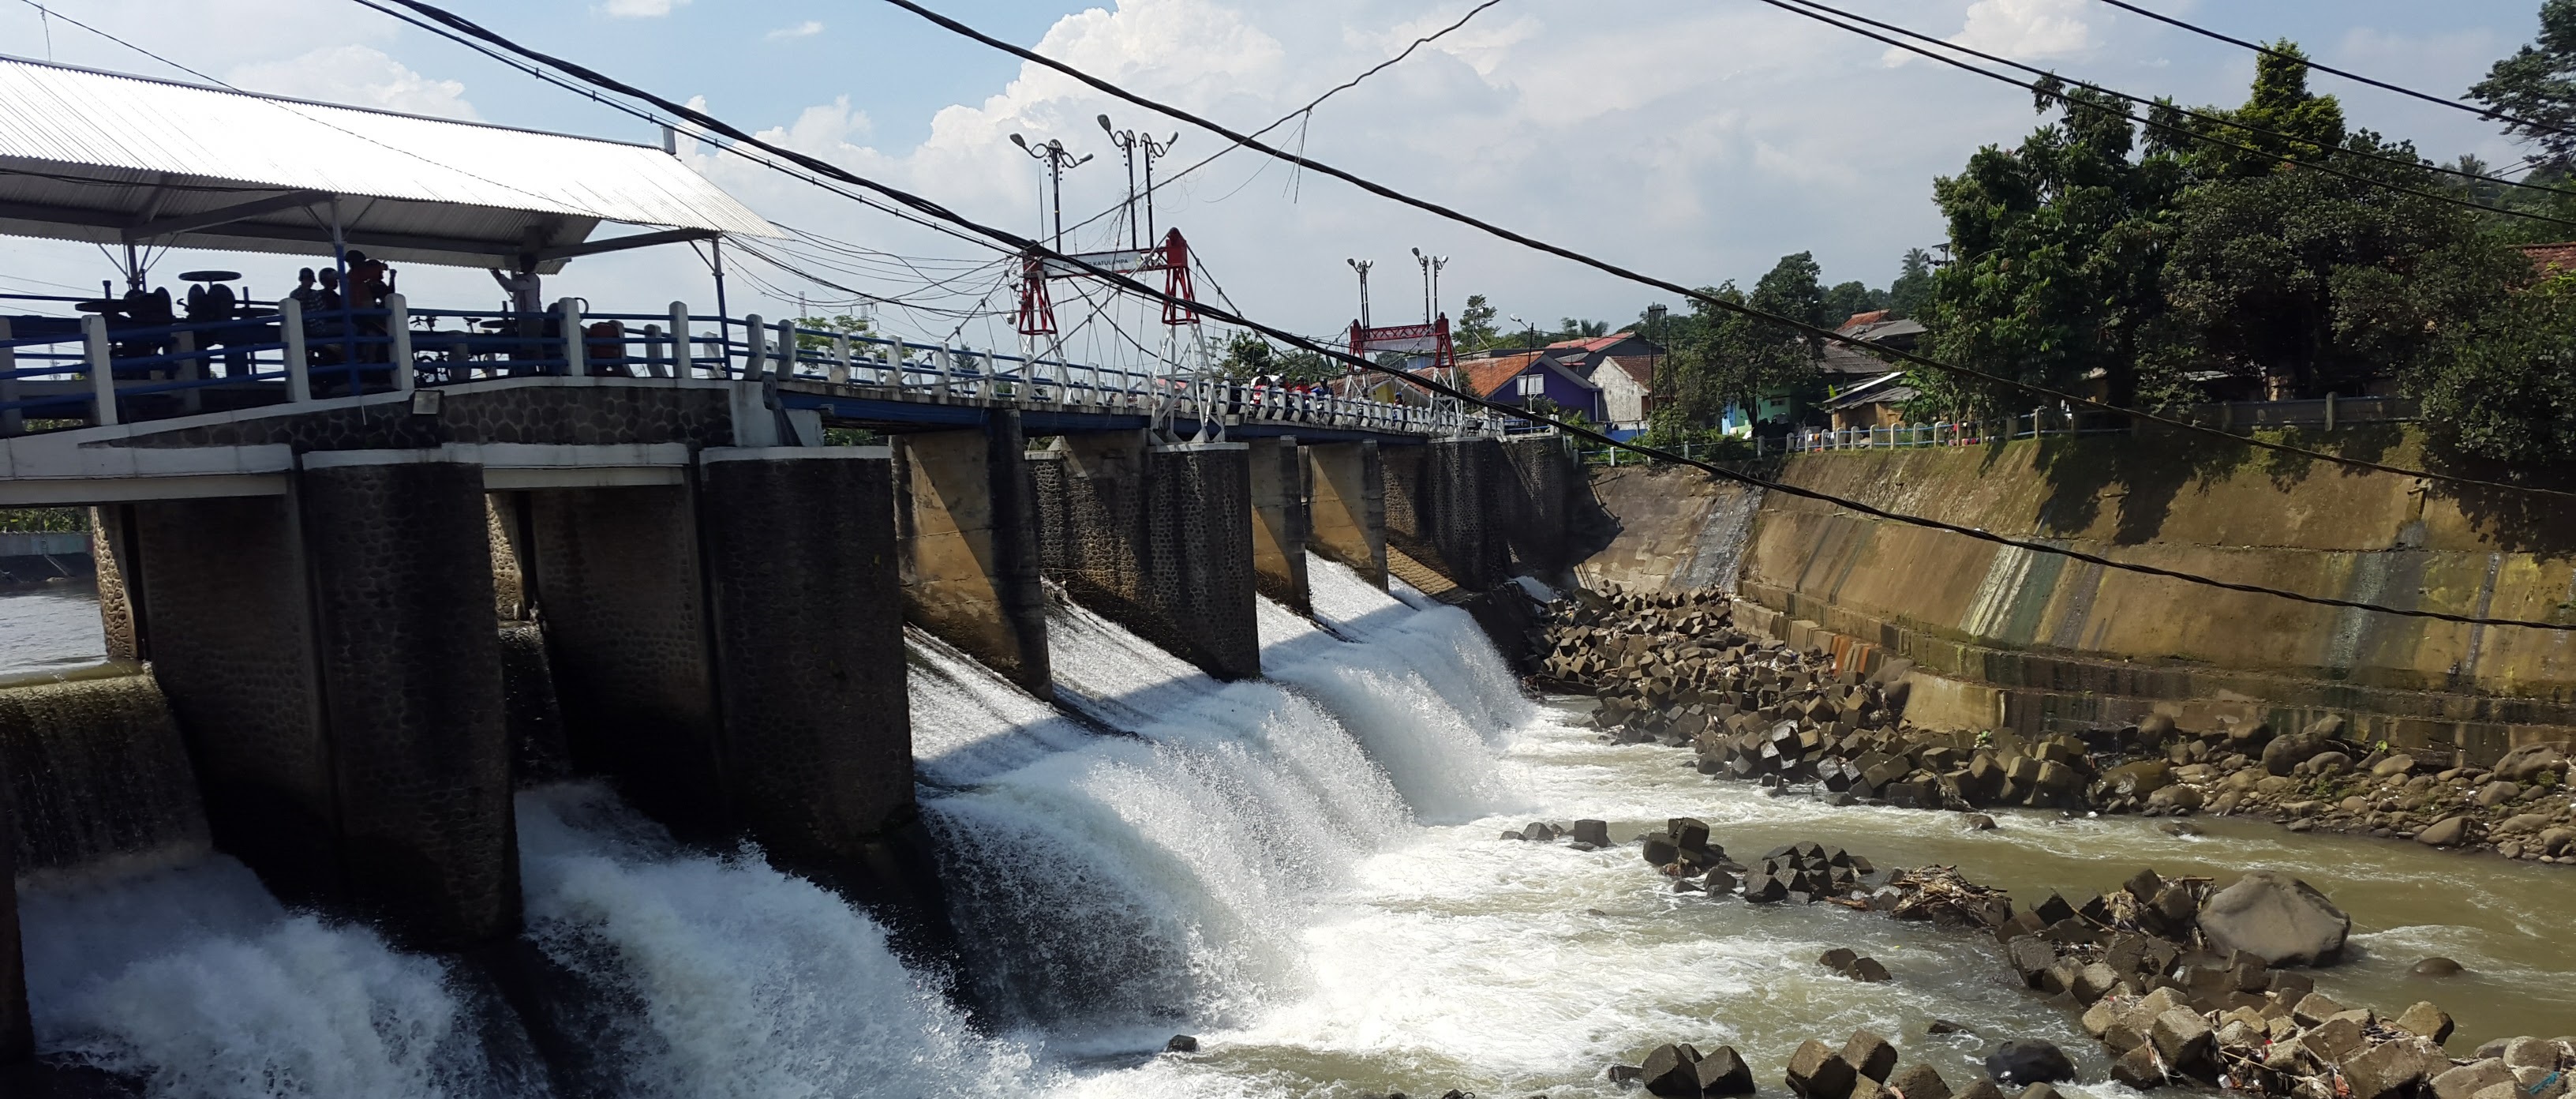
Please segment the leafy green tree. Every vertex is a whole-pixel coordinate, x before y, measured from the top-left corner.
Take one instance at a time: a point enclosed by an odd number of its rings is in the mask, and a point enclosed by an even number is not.
[[[2185,180],[2181,163],[2167,151],[2139,153],[2136,133],[2115,99],[2089,89],[2068,89],[2044,82],[2035,106],[2060,115],[2010,150],[1989,146],[1975,153],[1961,174],[1936,180],[1935,197],[1948,222],[1953,262],[1931,274],[1932,298],[1918,313],[1929,329],[1928,348],[1935,356],[2024,382],[2063,389],[2078,389],[2099,368],[2113,403],[2128,404],[2138,399],[2140,342],[2163,308],[2157,285],[2172,206]],[[2020,392],[1963,383],[1947,375],[1921,374],[1914,379],[1934,404],[1954,408],[2018,408],[2027,402]]]
[[[1832,286],[1824,292],[1824,313],[1829,319],[1829,326],[1838,326],[1852,316],[1890,308],[1891,293],[1886,290],[1874,290],[1859,281],[1849,281]]]
[[[2282,378],[2301,396],[2357,392],[2369,377],[2405,373],[2426,363],[2442,332],[2466,322],[2495,302],[2530,269],[2525,260],[2485,232],[2477,214],[2447,203],[2342,176],[2291,168],[2199,187],[2183,199],[2161,286],[2170,307],[2158,357],[2178,369],[2220,370],[2244,379]],[[2421,191],[2438,190],[2432,171],[2417,164],[2413,148],[2365,131],[2347,137],[2334,164],[2345,173]]]
[[[1815,348],[1794,330],[1759,320],[1695,299],[1691,314],[1668,317],[1669,338],[1657,387],[1661,400],[1654,420],[1672,431],[1699,430],[1716,421],[1730,404],[1749,408],[1763,393],[1813,386],[1817,377]],[[1807,321],[1821,306],[1821,292],[1813,293],[1815,268],[1810,255],[1788,256],[1747,295],[1732,283],[1700,290],[1703,295]]]
[[[2540,31],[2537,42],[2519,48],[2514,55],[2494,63],[2486,78],[2469,88],[2469,98],[2497,113],[2525,121],[2508,123],[2505,130],[2532,148],[2538,165],[2562,175],[2576,166],[2576,111],[2576,0],[2544,0],[2539,9]]]
[[[1899,276],[1891,285],[1888,292],[1888,307],[1894,316],[1902,318],[1917,316],[1930,300],[1933,292],[1933,264],[1931,254],[1922,248],[1909,248],[1903,257]]]
[[[2150,133],[2150,145],[2177,150],[2188,158],[2196,175],[2204,179],[2266,176],[2284,170],[2284,157],[2311,163],[2322,162],[2345,143],[2345,118],[2336,97],[2312,94],[2307,85],[2309,67],[2299,46],[2285,39],[2272,44],[2273,53],[2258,55],[2255,78],[2247,102],[2236,109],[2204,108],[2188,121],[2170,110],[2150,113],[2164,124]]]
[[[2562,275],[2511,296],[2496,307],[2444,334],[2442,353],[2409,378],[2408,390],[2422,400],[2424,419],[2437,442],[2452,450],[2517,465],[2565,466],[2576,453],[2576,281]]]
[[[1295,348],[1282,350],[1257,333],[1241,330],[1228,338],[1223,358],[1217,364],[1218,373],[1227,380],[1241,382],[1265,375],[1277,377],[1287,384],[1312,384],[1339,378],[1343,372],[1334,362],[1314,352]]]
[[[798,317],[793,323],[800,331],[796,340],[801,350],[827,350],[833,345],[831,336],[813,334],[818,331],[853,336],[872,332],[871,320],[850,314]]]
[[[1609,326],[1607,322],[1566,317],[1561,319],[1558,329],[1550,338],[1550,342],[1598,338],[1609,334]]]
[[[1503,345],[1504,341],[1496,324],[1497,310],[1483,294],[1469,295],[1452,333],[1453,348],[1461,354],[1486,350]]]

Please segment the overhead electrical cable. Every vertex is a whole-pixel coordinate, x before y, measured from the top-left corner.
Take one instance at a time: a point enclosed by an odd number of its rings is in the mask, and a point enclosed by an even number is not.
[[[1842,29],[1865,33],[1814,13],[1821,12],[1855,23],[1864,24],[1956,52],[2118,98],[2152,109],[2166,108],[2193,120],[2286,141],[2308,143],[2308,139],[2124,92],[2096,83],[2064,77],[2054,72],[1896,25],[1833,7],[1813,0],[1760,0],[1770,5]],[[2354,156],[2477,182],[2576,197],[2576,189],[2518,181],[2414,159],[2333,147],[2328,155]],[[2033,85],[1987,70],[1968,67],[1971,72],[2034,91]],[[2479,208],[2528,217],[2527,212],[2489,207]],[[2284,157],[2283,161],[2303,168],[2312,166]],[[2188,138],[2203,139],[2203,135],[2185,133]]]
[[[2521,218],[2576,228],[2576,220],[2485,204],[2463,197],[2409,187],[2223,138],[2180,131],[2196,141],[2252,153],[2303,169],[2322,173],[2394,192],[2488,213]],[[1945,64],[2039,94],[2055,94],[2042,82],[2020,80],[2008,75],[1992,71],[1913,43],[1904,42],[1863,28],[1840,22],[1819,12],[1804,10],[1787,0],[1759,0],[1764,3]],[[2107,111],[2114,115],[2153,129],[2171,129],[2146,117],[2121,111]],[[2339,149],[2326,149],[2326,155],[2355,155]],[[2420,169],[2430,167],[2419,162],[2398,161]],[[1972,53],[1944,42],[1943,47]],[[2470,174],[2470,178],[2483,180],[2486,178]],[[2501,184],[2508,181],[2484,180]]]
[[[1315,109],[1332,96],[1350,89],[1405,60],[1422,47],[1462,28],[1478,15],[1502,2],[1502,0],[1484,0],[1449,24],[1429,34],[1416,38],[1399,53],[1325,91],[1302,106],[1285,114],[1254,132],[1255,136],[1263,135],[1301,116],[1310,116]],[[1240,147],[1239,143],[1222,149],[1150,185],[1140,194],[1148,196],[1174,183]],[[1082,220],[1069,229],[1077,229],[1087,226],[1124,208],[1123,204]]]
[[[2506,122],[2529,131],[2574,136],[2576,131],[2491,110],[2468,103],[2435,95],[2331,66],[2209,29],[2120,0],[2101,0],[2105,4],[2187,31],[2279,59],[2296,61],[2317,70],[2370,86],[2479,116],[2485,119]]]
[[[2576,500],[2576,492],[2389,465],[2253,437],[2167,415],[2117,406],[2054,388],[2007,377],[1867,341],[1762,310],[1536,238],[1427,199],[1423,199],[1313,159],[1288,152],[1179,107],[1151,99],[1076,68],[990,36],[910,0],[884,0],[963,37],[1045,66],[1105,93],[1183,121],[1260,152],[1340,180],[1370,194],[1435,215],[1520,246],[1561,258],[1639,285],[1650,287],[1880,358],[2016,390],[2082,408],[2111,413],[2180,430],[2327,463],[2471,487]]]
[[[1801,486],[1782,483],[1649,447],[1619,441],[1587,427],[1466,393],[1442,381],[1382,365],[1206,303],[1189,302],[1137,280],[1045,246],[1040,242],[965,217],[934,201],[800,153],[774,146],[720,119],[568,61],[526,47],[421,0],[389,0],[615,94],[641,99],[743,143],[750,143],[821,174],[870,190],[906,207],[984,237],[1007,251],[1032,255],[1083,270],[1107,284],[1169,304],[1184,305],[1223,322],[1246,328],[1369,372],[1385,375],[1461,403],[1558,429],[1564,434],[1656,459],[1693,467],[1726,479],[1799,498],[1825,503],[1879,519],[1937,530],[1996,545],[2069,558],[2117,570],[2309,604],[2472,625],[2512,626],[2553,631],[2576,630],[2576,625],[2389,606],[2236,582],[2103,556],[1883,508]]]

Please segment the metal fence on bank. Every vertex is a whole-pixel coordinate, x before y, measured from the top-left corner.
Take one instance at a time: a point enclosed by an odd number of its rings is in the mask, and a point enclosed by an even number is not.
[[[1685,459],[1735,461],[1813,452],[1943,446],[1970,446],[2040,437],[2122,434],[2170,429],[2117,414],[2036,409],[2027,414],[1995,418],[1847,428],[1800,428],[1783,435],[1757,435],[1715,443],[1688,443],[1672,449]],[[2330,431],[2355,426],[2412,422],[2420,418],[2420,404],[2411,398],[2387,396],[2343,398],[2330,395],[2324,398],[2259,402],[2231,402],[2191,406],[2177,412],[2176,418],[2226,431],[2242,432],[2286,428],[2313,428]],[[1641,456],[1606,448],[1582,452],[1587,463],[1611,466],[1645,462]]]

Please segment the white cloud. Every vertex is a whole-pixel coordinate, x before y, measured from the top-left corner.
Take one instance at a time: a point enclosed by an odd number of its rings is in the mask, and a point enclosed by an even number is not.
[[[1978,0],[1967,8],[1964,29],[1946,41],[1987,52],[2025,60],[2081,55],[2095,46],[2094,26],[2087,18],[2097,14],[2096,7],[2085,0]],[[1890,46],[1884,57],[1890,65],[1901,64],[1916,55]]]
[[[290,60],[242,65],[229,72],[227,82],[246,89],[344,104],[467,120],[481,117],[464,97],[464,86],[460,81],[432,79],[408,68],[374,47],[358,45],[320,47]]]
[[[773,40],[781,40],[811,37],[821,34],[825,28],[823,22],[812,20],[808,20],[792,26],[776,29],[767,33],[766,38]]]
[[[677,7],[685,5],[690,0],[607,0],[593,9],[608,16],[620,18],[657,18],[666,16]]]

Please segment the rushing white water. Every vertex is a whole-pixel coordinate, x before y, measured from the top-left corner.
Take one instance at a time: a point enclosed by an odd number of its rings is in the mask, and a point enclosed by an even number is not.
[[[1361,585],[1345,570],[1317,561],[1346,642],[1267,602],[1262,613],[1266,681],[1222,684],[1082,608],[1059,604],[1050,618],[1051,657],[1060,701],[1133,736],[1101,736],[925,803],[944,852],[954,914],[968,941],[983,996],[1020,1022],[1047,1025],[1065,1048],[1132,1048],[1159,1042],[1176,1020],[1245,1020],[1300,985],[1302,961],[1293,944],[1317,896],[1344,883],[1354,862],[1402,837],[1418,813],[1473,816],[1492,795],[1490,737],[1505,728],[1495,712],[1518,704],[1508,678],[1462,613],[1418,613]],[[983,697],[1016,693],[990,675],[954,679]],[[996,696],[977,710],[1008,714],[1016,704]],[[1473,695],[1491,682],[1503,686],[1503,703]]]
[[[984,1096],[1023,1093],[1036,1082],[1031,1055],[1017,1044],[977,1037],[934,989],[906,970],[888,947],[885,929],[829,891],[773,870],[752,851],[730,859],[683,851],[596,786],[568,785],[522,794],[518,805],[529,940],[580,985],[573,1025],[612,1095],[677,1099]]]
[[[237,861],[217,855],[172,868],[87,883],[58,877],[42,888],[21,889],[22,936],[40,1049],[146,1079],[156,1097],[452,1097],[534,1093],[535,1083],[487,1061],[472,1016],[449,971],[436,960],[395,952],[372,932],[287,912]]]

